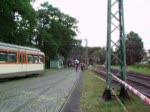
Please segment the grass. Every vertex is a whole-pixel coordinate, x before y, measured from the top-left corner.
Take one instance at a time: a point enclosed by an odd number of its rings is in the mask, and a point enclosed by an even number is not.
[[[126,107],[129,112],[150,112],[150,106],[149,106],[143,102],[140,98],[132,94],[130,94],[130,101],[126,102],[124,102],[125,107]]]
[[[84,70],[84,82],[82,94],[81,99],[81,106],[82,112],[125,112],[125,111],[119,102],[115,99],[109,102],[103,102],[101,99],[106,86],[105,83],[92,75],[90,70],[86,70],[85,72]],[[130,95],[130,100],[124,100],[123,103],[129,112],[150,112],[150,107],[144,104],[140,99],[135,96]]]
[[[131,66],[127,66],[127,71],[133,71],[138,73],[142,73],[145,74],[150,75],[150,69],[145,67],[138,67],[138,68]],[[118,66],[113,66],[112,68],[118,69],[120,67]]]
[[[105,83],[102,81],[101,81],[90,74],[89,75],[89,71],[85,71],[84,74],[84,84],[81,100],[81,104],[82,112],[124,112],[123,108],[121,107],[119,103],[115,100],[111,102],[106,103],[101,101],[102,95],[105,89]]]
[[[149,74],[150,76],[150,69],[145,67],[146,68],[138,67],[140,68],[131,67],[133,66],[128,66],[127,69],[129,71],[134,71],[140,73]]]

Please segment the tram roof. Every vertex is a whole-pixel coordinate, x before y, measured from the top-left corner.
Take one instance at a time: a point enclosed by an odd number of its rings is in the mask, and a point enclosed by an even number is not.
[[[40,49],[28,47],[22,46],[11,44],[0,42],[0,49],[7,50],[20,51],[30,53],[34,53],[38,54],[36,53],[43,55],[44,53],[39,50]]]

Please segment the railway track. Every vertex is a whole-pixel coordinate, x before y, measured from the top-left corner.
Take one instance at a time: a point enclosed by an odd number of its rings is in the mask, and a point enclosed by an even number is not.
[[[127,75],[127,83],[138,90],[143,94],[149,98],[150,98],[150,76],[148,76],[137,74],[132,72],[128,72]],[[92,70],[95,72],[99,75],[104,79],[106,79],[106,71],[103,67],[102,69]],[[114,80],[113,81],[113,85],[118,85],[118,82]],[[117,73],[117,70],[112,70],[114,75],[115,74]],[[119,75],[116,76],[120,77]]]
[[[21,110],[22,108],[26,107],[28,107],[26,106],[30,104],[41,96],[48,91],[50,90],[48,89],[50,89],[59,83],[63,80],[65,80],[66,77],[64,77],[64,78],[55,82],[51,83],[47,85],[44,85],[49,87],[47,87],[42,91],[31,99],[26,102],[22,105],[17,108],[13,111],[11,112],[17,112]],[[40,87],[39,88],[40,90]]]
[[[72,74],[72,71],[64,70],[61,72],[50,75],[51,74],[39,77],[25,78],[24,78],[20,80],[17,79],[12,81],[12,80],[4,82],[1,83],[0,88],[0,111],[3,112],[26,112],[27,110],[30,111],[50,111],[55,110],[56,112],[60,109],[62,105],[65,100],[66,95],[68,94],[68,89],[75,83],[72,83],[72,81],[74,82],[75,81],[77,76],[74,74]],[[68,84],[69,82],[69,86]]]

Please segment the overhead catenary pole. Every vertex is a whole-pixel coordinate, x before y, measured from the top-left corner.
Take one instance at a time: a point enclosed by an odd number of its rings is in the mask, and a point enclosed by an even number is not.
[[[86,63],[88,66],[88,41],[89,40],[85,39],[86,49],[86,53],[85,55],[86,59]]]
[[[124,17],[123,4],[123,0],[108,0],[107,17],[107,47],[106,64],[107,73],[106,82],[106,88],[103,94],[103,99],[106,101],[110,101],[112,99],[111,96],[112,77],[111,74],[112,70],[111,69],[112,65],[112,61],[115,60],[119,63],[120,67],[120,69],[118,73],[119,74],[121,75],[121,80],[125,81],[126,83],[126,55],[125,40]],[[120,92],[120,96],[124,98],[129,98],[126,88],[125,89],[124,85],[121,85]],[[119,54],[114,54],[113,52],[114,46],[116,50],[117,48],[119,52]]]

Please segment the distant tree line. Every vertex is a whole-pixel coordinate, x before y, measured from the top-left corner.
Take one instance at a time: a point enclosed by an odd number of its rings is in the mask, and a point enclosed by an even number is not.
[[[127,65],[133,65],[142,61],[145,56],[143,44],[142,39],[138,34],[132,31],[130,32],[126,35],[126,41],[125,39],[126,47],[126,59]],[[91,56],[92,56],[94,60],[98,63],[103,64],[105,64],[106,58],[106,54],[107,52],[105,47],[101,48],[102,47],[92,47],[90,48],[89,46],[88,51],[89,58]],[[121,55],[116,55],[119,54],[120,50],[120,48],[115,48],[117,49],[112,49],[112,53],[119,57]],[[114,58],[113,54],[111,57],[112,61],[112,65],[114,65],[121,64]],[[118,46],[120,47],[119,43]],[[86,49],[85,47],[84,50]]]
[[[62,13],[59,9],[54,7],[50,4],[47,2],[41,4],[41,8],[36,11],[35,10],[31,4],[32,3],[34,3],[34,0],[0,0],[0,41],[3,42],[20,45],[25,46],[36,47],[42,50],[46,55],[46,59],[47,63],[50,59],[56,58],[58,54],[67,57],[69,52],[71,52],[75,45],[76,45],[76,41],[75,36],[76,36],[76,32],[78,29],[77,25],[78,21],[74,18],[66,14]]]

